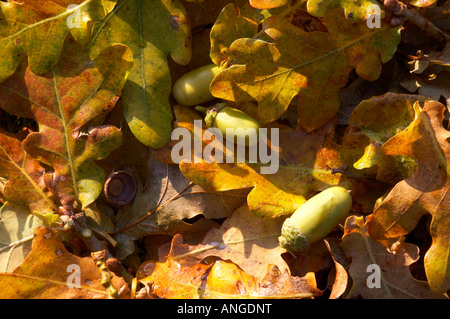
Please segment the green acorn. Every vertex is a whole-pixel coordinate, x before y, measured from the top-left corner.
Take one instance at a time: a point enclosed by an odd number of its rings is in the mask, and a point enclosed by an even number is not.
[[[218,103],[208,109],[200,106],[195,107],[196,110],[206,113],[205,120],[206,126],[209,128],[218,128],[225,137],[242,146],[244,140],[245,146],[254,146],[258,141],[258,131],[261,125],[253,117],[242,111],[228,106],[224,103]],[[234,134],[227,136],[226,128],[234,129]]]
[[[210,92],[210,85],[215,76],[219,71],[219,67],[214,64],[209,64],[191,71],[181,76],[175,83],[173,87],[173,96],[178,103],[185,106],[193,106],[215,99]]]
[[[292,253],[306,251],[314,243],[320,240],[329,234],[350,211],[352,204],[352,198],[345,188],[338,186],[334,186],[323,191],[309,199],[296,210],[284,223],[281,230],[281,235],[279,239],[280,246]]]

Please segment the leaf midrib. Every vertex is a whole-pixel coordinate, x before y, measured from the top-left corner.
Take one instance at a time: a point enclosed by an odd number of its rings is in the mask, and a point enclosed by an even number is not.
[[[21,34],[25,32],[42,24],[44,24],[48,22],[52,22],[66,16],[70,16],[72,14],[77,10],[87,5],[94,0],[87,0],[70,10],[65,11],[62,13],[58,15],[48,18],[27,26],[21,30],[7,37],[0,39],[0,41],[4,41],[12,39]]]
[[[52,73],[53,83],[55,93],[55,97],[58,105],[58,109],[60,114],[61,122],[63,128],[64,142],[65,143],[64,148],[66,149],[67,159],[68,164],[72,180],[72,185],[77,199],[79,198],[79,194],[77,184],[77,180],[75,172],[75,166],[70,147],[69,134],[69,129],[64,114],[64,110],[58,89],[56,78],[56,73],[54,69],[52,69]]]
[[[331,56],[336,55],[354,45],[358,43],[379,33],[386,31],[386,27],[375,30],[374,32],[365,34],[351,41],[343,46],[319,56],[314,59],[305,62],[300,64],[295,65],[282,71],[274,73],[264,77],[261,79],[257,79],[252,82],[255,83],[263,82],[274,77],[277,77],[296,70],[308,65],[312,64],[317,63]],[[234,83],[235,86],[239,87],[245,85],[249,85],[246,83]]]

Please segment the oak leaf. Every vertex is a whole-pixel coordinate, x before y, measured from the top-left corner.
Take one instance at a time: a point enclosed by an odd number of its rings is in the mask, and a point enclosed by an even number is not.
[[[228,299],[237,298],[309,298],[323,294],[317,287],[314,274],[310,273],[304,277],[292,277],[286,273],[281,273],[277,267],[272,265],[268,267],[266,276],[262,279],[255,278],[243,271],[233,263],[220,260],[215,261],[212,265],[204,263],[199,263],[188,266],[173,260],[162,262],[147,261],[143,263],[138,270],[137,277],[139,281],[147,286],[150,296],[155,298],[212,299],[224,298]]]
[[[438,298],[446,298],[442,295],[433,293],[426,282],[416,280],[412,275],[409,269],[410,265],[419,259],[419,250],[417,246],[409,243],[402,243],[398,241],[389,243],[389,248],[385,246],[371,237],[367,232],[367,228],[364,224],[364,218],[351,215],[346,221],[341,246],[347,257],[351,257],[351,263],[348,271],[353,280],[353,284],[346,298],[352,298],[361,297],[366,299],[387,298],[396,298],[403,299],[407,298],[420,299],[429,298],[433,299]]]
[[[343,0],[307,0],[307,11],[312,15],[318,17],[323,17],[330,8],[342,8],[344,12],[345,17],[350,20],[366,20],[370,15],[374,13],[373,7],[370,6],[376,5],[380,10],[380,14],[379,18],[384,18],[384,13],[381,8],[380,4],[374,0],[357,0],[353,1]]]
[[[311,131],[322,126],[335,117],[339,109],[339,90],[346,84],[350,71],[354,68],[359,76],[367,80],[376,80],[380,74],[382,64],[392,58],[400,39],[399,29],[384,25],[378,29],[370,29],[363,23],[353,23],[345,19],[337,9],[329,9],[325,16],[328,33],[318,32],[307,32],[290,24],[282,16],[272,16],[264,20],[262,24],[263,31],[274,41],[270,42],[257,39],[242,38],[233,42],[228,51],[229,60],[235,64],[218,73],[211,85],[211,92],[215,97],[240,102],[257,100],[258,104],[258,118],[263,124],[277,119],[284,113],[294,97],[298,95],[298,110],[299,126]]]
[[[280,247],[278,243],[282,223],[285,218],[271,219],[263,219],[255,216],[249,212],[247,205],[244,205],[239,208],[218,228],[213,228],[208,232],[200,243],[196,245],[192,245],[184,244],[181,235],[177,235],[173,238],[170,251],[167,258],[169,260],[178,260],[182,259],[183,264],[190,265],[200,262],[204,259],[211,256],[218,257],[224,260],[230,260],[248,274],[261,279],[265,276],[269,265],[276,265],[281,272],[288,270],[288,266],[280,255],[286,251]]]
[[[53,168],[55,173],[46,176],[45,184],[57,196],[62,205],[72,206],[76,202],[80,203],[79,208],[85,208],[96,199],[102,190],[105,177],[105,173],[94,161],[106,158],[110,152],[120,146],[122,139],[120,129],[110,125],[99,126],[87,128],[86,126],[106,114],[115,106],[133,62],[129,48],[119,44],[104,50],[91,62],[78,43],[72,40],[68,42],[66,54],[52,70],[42,75],[34,74],[26,63],[22,64],[15,74],[0,84],[0,107],[12,114],[37,120],[40,131],[30,133],[22,143],[27,155]],[[36,171],[43,173],[43,169]]]
[[[120,0],[111,14],[97,26],[96,31],[92,40],[91,53],[92,59],[104,49],[116,43],[123,43],[131,48],[135,64],[130,74],[122,95],[125,119],[136,138],[145,145],[154,148],[159,148],[165,145],[170,139],[172,116],[169,100],[172,84],[167,58],[168,54],[176,63],[184,65],[191,60],[190,33],[189,22],[185,14],[184,6],[178,1],[164,0],[144,1]]]
[[[339,146],[332,141],[334,125],[330,123],[326,126],[313,132],[307,133],[301,131],[288,129],[279,131],[279,152],[273,145],[264,145],[260,143],[258,147],[266,147],[279,156],[278,170],[272,174],[262,174],[261,169],[265,164],[260,162],[254,163],[241,162],[233,163],[220,163],[203,161],[199,163],[183,161],[179,165],[182,173],[191,181],[209,190],[216,191],[224,191],[236,189],[252,189],[247,197],[248,206],[251,212],[259,217],[274,217],[291,214],[312,195],[333,185],[340,185],[349,189],[355,187],[356,183],[353,179],[346,176],[338,170],[343,164],[341,157]]]
[[[98,267],[91,257],[86,257],[82,258],[72,254],[66,249],[55,231],[47,227],[36,227],[34,231],[34,236],[32,250],[20,266],[10,273],[0,273],[0,289],[2,298],[11,299],[27,299],[31,298],[44,299],[54,299],[56,298],[67,299],[71,298],[78,299],[108,298],[108,293],[102,284],[102,277]],[[123,278],[113,275],[111,281],[114,289],[118,291],[126,284]],[[79,276],[80,281],[75,280],[76,276]],[[77,273],[73,273],[77,269],[81,270]]]
[[[25,57],[28,56],[28,64],[33,73],[42,74],[47,72],[57,63],[63,49],[65,39],[70,34],[81,43],[86,43],[91,35],[93,25],[104,18],[114,7],[116,0],[55,0],[49,1],[23,0],[19,2],[14,1],[0,2],[2,17],[2,23],[0,27],[0,50],[2,58],[0,65],[0,82],[12,75]]]
[[[24,258],[28,255],[31,249],[31,242],[33,238],[34,227],[43,226],[43,221],[31,213],[23,207],[7,203],[0,208],[0,272],[10,272],[12,271],[23,262]]]
[[[204,299],[213,298],[286,298],[310,298],[319,296],[323,293],[317,287],[314,274],[309,272],[305,277],[299,277],[291,276],[286,272],[282,273],[275,265],[269,265],[266,275],[261,279],[256,278],[243,271],[233,263],[220,260],[215,262],[210,271],[206,280],[204,291]]]
[[[415,101],[423,102],[428,99],[422,96],[391,93],[386,94],[370,98],[363,101],[356,106],[351,114],[348,122],[349,126],[344,136],[343,145],[347,162],[356,169],[368,175],[375,175],[378,180],[386,183],[392,185],[410,176],[416,170],[417,165],[413,158],[406,156],[389,156],[384,153],[381,146],[392,137],[406,128],[414,119],[414,112],[413,105]]]
[[[450,199],[448,192],[450,185],[448,162],[450,158],[450,148],[448,142],[450,132],[443,127],[444,107],[441,103],[433,101],[425,101],[422,109],[417,101],[414,105],[415,119],[408,127],[383,144],[382,149],[387,155],[403,155],[412,156],[418,161],[418,170],[407,179],[397,183],[368,219],[367,225],[370,235],[375,238],[394,238],[408,233],[413,230],[421,216],[429,213],[432,217],[430,228],[430,234],[432,238],[432,245],[426,253],[424,261],[426,275],[430,286],[434,292],[439,293],[447,291],[450,287],[449,225]]]
[[[280,7],[286,5],[288,2],[288,0],[250,0],[249,2],[251,6],[257,9],[270,9]]]
[[[210,55],[212,61],[217,65],[221,65],[221,63],[227,61],[227,52],[231,44],[237,39],[242,38],[252,37],[257,34],[258,24],[254,21],[242,16],[238,7],[233,2],[225,6],[217,18],[213,27],[210,33],[211,46]],[[235,27],[230,28],[230,24]]]
[[[151,156],[148,161],[149,169],[148,183],[143,184],[134,170],[126,168],[134,174],[138,184],[138,190],[132,203],[119,208],[115,218],[115,240],[117,240],[116,255],[121,259],[134,252],[135,248],[134,241],[150,235],[163,234],[168,234],[172,235],[178,233],[191,232],[207,230],[216,225],[213,219],[221,219],[230,216],[234,210],[244,202],[246,194],[241,194],[237,191],[223,192],[222,193],[207,191],[199,185],[194,185],[182,175],[177,166],[162,163]],[[198,219],[194,222],[189,222],[190,219]]]
[[[45,185],[43,176],[45,172],[45,168],[35,159],[29,156],[23,148],[22,141],[15,136],[0,129],[0,175],[7,180],[3,192],[6,200],[5,204],[0,211],[6,210],[7,205],[10,210],[14,210],[13,206],[21,207],[29,212],[39,215],[45,219],[49,225],[57,218],[58,209],[54,197],[49,191]]]

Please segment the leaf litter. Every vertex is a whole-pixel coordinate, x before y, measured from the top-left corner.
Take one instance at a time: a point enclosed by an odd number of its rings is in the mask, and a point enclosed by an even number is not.
[[[448,75],[448,28],[444,22],[447,5],[441,1],[412,2],[422,10],[416,15],[396,1],[384,5],[371,1],[215,1],[95,1],[78,1],[75,9],[63,10],[70,4],[56,0],[49,7],[30,1],[0,3],[6,24],[0,25],[0,39],[4,58],[0,63],[0,297],[5,298],[194,298],[310,298],[327,299],[446,298],[450,288],[448,204],[448,93],[445,86]],[[279,128],[279,170],[267,176],[259,170],[263,162],[226,163],[199,161],[174,163],[170,155],[177,142],[170,137],[175,128],[185,128],[194,139],[194,121],[203,119],[195,110],[175,104],[170,92],[174,81],[186,72],[212,62],[222,68],[209,87],[216,100],[203,104],[208,107],[220,100],[253,116],[266,128]],[[278,238],[284,220],[313,195],[336,184],[351,190],[353,204],[350,214],[329,235],[302,254],[290,254],[279,246]],[[112,204],[102,188],[109,173],[124,169],[136,180],[137,190],[133,200],[125,205]],[[382,7],[381,28],[368,29],[366,10],[375,3]],[[80,28],[71,29],[66,20],[78,12],[83,17]],[[66,268],[76,266],[82,277],[70,276]],[[266,142],[269,147],[275,143],[271,136]],[[212,141],[204,138],[202,148]],[[227,146],[215,143],[227,153]]]

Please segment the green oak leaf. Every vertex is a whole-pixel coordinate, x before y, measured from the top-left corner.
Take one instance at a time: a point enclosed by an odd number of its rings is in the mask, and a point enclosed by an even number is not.
[[[158,148],[163,146],[170,140],[171,124],[173,117],[169,101],[172,84],[167,59],[168,54],[176,63],[184,65],[190,61],[191,55],[190,40],[191,40],[189,24],[183,7],[179,1],[159,0],[148,1],[138,0],[121,0],[116,6],[109,16],[98,27],[92,42],[91,57],[95,57],[103,49],[115,43],[122,43],[130,47],[135,61],[135,65],[124,88],[122,97],[123,101],[125,118],[131,130],[138,140],[149,147]]]

